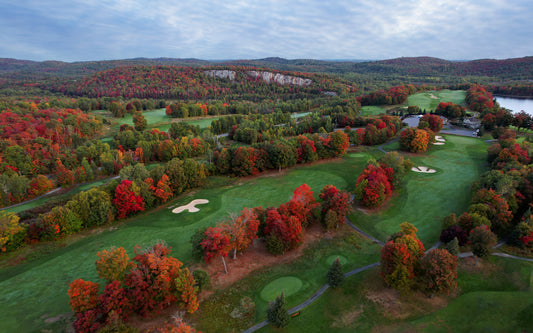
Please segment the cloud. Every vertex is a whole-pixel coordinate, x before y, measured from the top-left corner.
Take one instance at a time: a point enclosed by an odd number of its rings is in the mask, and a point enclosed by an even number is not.
[[[407,1],[343,0],[332,2],[313,0],[280,1],[276,0],[220,1],[162,0],[6,0],[0,4],[0,57],[11,57],[36,60],[54,59],[70,61],[112,59],[139,57],[194,57],[208,59],[256,58],[274,56],[290,58],[349,59],[381,59],[394,57],[427,55],[449,59],[506,58],[533,55],[532,17],[533,11],[528,0],[506,1],[497,0],[469,1],[450,0],[446,1],[430,0]]]

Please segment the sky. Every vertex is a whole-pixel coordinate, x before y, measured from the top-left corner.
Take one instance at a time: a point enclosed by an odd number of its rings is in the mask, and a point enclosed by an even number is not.
[[[376,60],[417,56],[431,56],[449,60],[500,59],[533,56],[533,0],[473,0],[469,1],[449,0],[353,0],[349,1],[305,0],[103,0],[1,0],[0,5],[0,57],[40,61],[46,60],[77,61],[122,59],[141,57],[199,58],[207,60],[252,59],[279,57],[290,59],[355,59]]]

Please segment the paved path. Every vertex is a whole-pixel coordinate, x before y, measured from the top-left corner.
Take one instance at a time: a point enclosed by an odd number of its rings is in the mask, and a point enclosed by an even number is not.
[[[508,254],[504,253],[496,252],[494,253],[492,253],[492,255],[501,257],[508,258],[516,259],[531,262],[533,262],[533,259],[529,258],[522,257]]]
[[[44,197],[54,193],[62,189],[63,188],[59,187],[57,188],[52,190],[42,195],[35,198],[18,203],[10,206],[5,207],[1,207],[0,210],[2,210],[12,208],[32,202],[40,199]]]
[[[385,244],[383,241],[379,240],[365,232],[356,226],[346,217],[345,216],[345,220],[346,224],[359,233],[365,237],[382,246],[386,245]]]
[[[0,210],[8,209],[11,208],[30,203],[34,201],[38,200],[44,197],[52,194],[58,191],[63,189],[62,187],[58,187],[58,188],[52,190],[38,197],[28,200],[9,206],[5,207],[1,207]],[[66,194],[70,192],[76,188],[83,185],[99,182],[105,180],[111,180],[120,178],[120,176],[116,176],[105,179],[101,179],[93,181],[82,183],[73,184],[71,188],[66,192],[63,194]]]

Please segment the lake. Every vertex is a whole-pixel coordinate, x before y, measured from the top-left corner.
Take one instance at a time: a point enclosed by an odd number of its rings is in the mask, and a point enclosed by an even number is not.
[[[516,113],[522,110],[533,116],[533,99],[521,99],[517,98],[505,97],[495,96],[496,100],[500,106],[505,108],[511,110]]]

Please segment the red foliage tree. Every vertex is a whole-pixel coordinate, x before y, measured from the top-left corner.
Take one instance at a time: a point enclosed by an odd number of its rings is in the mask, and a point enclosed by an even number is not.
[[[381,251],[381,274],[388,285],[396,289],[403,291],[407,291],[412,285],[416,276],[415,274],[419,259],[424,255],[424,246],[416,236],[417,229],[412,225],[408,223],[402,223],[401,227],[402,231],[394,235],[392,239],[385,244]]]
[[[383,165],[377,166],[373,164],[369,164],[362,172],[356,180],[355,198],[363,205],[367,207],[378,207],[392,194],[393,188],[393,182],[394,170],[391,168]]]
[[[115,197],[112,202],[117,210],[117,218],[121,219],[126,217],[130,214],[135,212],[144,210],[144,203],[143,199],[141,195],[137,195],[131,190],[132,182],[133,181],[125,179],[116,187],[115,192]]]
[[[430,142],[430,137],[427,131],[421,129],[409,128],[401,132],[399,143],[400,149],[415,153],[419,152],[423,152],[427,150]]]
[[[256,213],[251,209],[244,208],[240,215],[234,218],[229,222],[220,225],[229,240],[228,251],[233,251],[233,259],[236,259],[237,252],[244,252],[254,240],[258,237],[257,234],[260,222],[259,221]]]
[[[65,167],[59,158],[56,161],[56,171],[55,173],[58,184],[63,187],[67,187],[73,184],[74,184],[75,176],[73,172]]]
[[[337,218],[337,222],[336,225],[343,224],[345,220],[346,215],[350,209],[350,198],[348,193],[343,191],[339,191],[335,186],[331,185],[326,185],[322,190],[319,196],[322,201],[321,208],[323,216],[324,218],[329,210],[334,211]]]
[[[103,293],[98,296],[99,303],[103,313],[109,315],[111,314],[120,317],[123,321],[127,321],[128,317],[132,310],[133,306],[128,296],[128,291],[123,288],[120,282],[115,280],[106,285]]]
[[[89,281],[85,281],[81,279],[77,279],[70,283],[69,287],[68,294],[70,298],[70,305],[74,313],[79,313],[84,312],[96,308],[98,304],[98,300],[99,284]]]
[[[446,249],[432,249],[421,259],[420,264],[422,273],[421,276],[421,280],[426,290],[432,292],[449,294],[451,292],[457,287],[457,257],[451,254]]]
[[[169,257],[170,249],[162,244],[158,243],[151,248],[140,253],[136,250],[136,255],[133,259],[136,263],[136,267],[129,272],[125,279],[125,285],[127,286],[128,296],[131,300],[134,311],[144,316],[154,312],[158,312],[177,300],[175,281],[179,274],[182,263],[175,258]]]
[[[301,244],[303,237],[302,233],[303,229],[300,221],[297,216],[291,215],[288,216],[280,214],[278,210],[274,208],[269,208],[267,212],[265,231],[266,236],[270,235],[271,233],[277,236],[283,243],[286,250],[290,250],[295,248]]]
[[[442,118],[437,115],[431,114],[425,114],[420,120],[420,122],[424,122],[428,123],[429,127],[432,131],[436,133],[440,131],[441,130],[443,126],[443,122]]]
[[[230,241],[222,228],[218,227],[211,227],[206,230],[205,234],[206,238],[200,243],[204,249],[204,253],[205,255],[204,259],[208,264],[215,257],[220,256],[223,262],[225,271],[227,275],[227,267],[224,258],[228,255]]]
[[[281,204],[278,210],[281,215],[289,216],[292,215],[296,216],[302,222],[302,226],[306,227],[309,223],[309,219],[312,214],[312,210],[317,207],[318,207],[319,203],[314,199],[313,192],[307,184],[303,184],[294,190],[293,195],[290,201],[284,204]]]
[[[54,186],[53,182],[43,175],[38,175],[37,177],[33,178],[30,182],[28,192],[29,196],[32,197],[38,196],[43,194],[53,189],[55,187]]]
[[[155,193],[153,194],[163,202],[166,202],[173,194],[172,190],[169,184],[169,179],[167,175],[163,174],[161,178],[162,179],[158,181],[157,186],[155,186],[151,185],[151,190]]]

